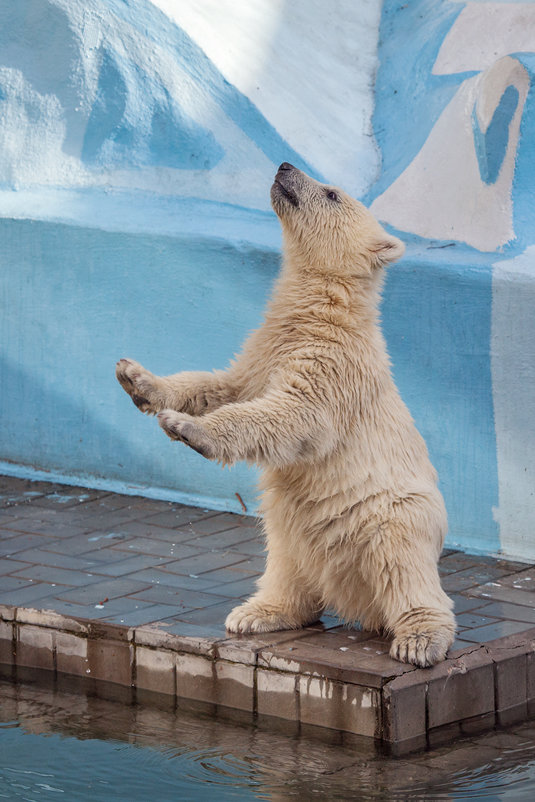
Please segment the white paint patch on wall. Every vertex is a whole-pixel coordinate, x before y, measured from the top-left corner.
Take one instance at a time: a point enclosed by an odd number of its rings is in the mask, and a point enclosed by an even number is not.
[[[457,18],[442,44],[433,69],[433,73],[439,75],[463,72],[484,70],[498,59],[506,55],[523,51],[532,52],[535,47],[535,3],[479,2],[469,2]]]
[[[500,529],[502,551],[512,557],[530,561],[535,560],[535,432],[534,425],[535,412],[535,246],[530,246],[525,252],[513,259],[499,262],[494,265],[493,282],[491,360],[497,446],[499,493],[499,508],[495,513]]]
[[[227,80],[250,99],[290,146],[329,181],[341,185],[352,194],[363,195],[377,177],[380,165],[380,156],[374,139],[371,120],[374,106],[374,92],[381,0],[338,0],[334,6],[321,0],[250,0],[246,3],[233,0],[197,0],[193,3],[170,0],[151,0],[189,34],[206,53]]]
[[[504,57],[480,74],[463,82],[455,95],[440,116],[420,151],[406,169],[371,206],[372,211],[382,220],[404,230],[429,238],[452,239],[464,242],[484,252],[491,252],[514,238],[511,191],[521,118],[530,82],[529,74],[516,59]],[[499,154],[496,142],[486,136],[508,87],[514,87],[518,93],[518,101],[503,137],[503,154]],[[485,181],[481,170],[496,161],[497,176],[491,181]]]

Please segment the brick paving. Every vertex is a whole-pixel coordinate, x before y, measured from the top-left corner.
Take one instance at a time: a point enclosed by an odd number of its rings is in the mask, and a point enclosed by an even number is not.
[[[390,660],[388,640],[375,633],[346,628],[335,618],[326,614],[319,623],[300,631],[229,637],[224,628],[225,617],[235,604],[253,592],[264,565],[263,539],[259,528],[251,517],[194,508],[168,502],[0,476],[0,662],[13,668],[40,668],[123,683],[138,691],[157,692],[250,711],[254,716],[272,716],[378,738],[393,744],[431,744],[470,730],[527,718],[535,712],[535,566],[445,550],[439,565],[444,587],[454,600],[459,629],[448,660],[432,669],[418,669]]]

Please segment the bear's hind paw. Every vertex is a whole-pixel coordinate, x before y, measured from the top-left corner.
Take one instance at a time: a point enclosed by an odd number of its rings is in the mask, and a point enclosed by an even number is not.
[[[445,659],[448,648],[451,644],[452,638],[450,631],[439,631],[410,633],[404,636],[394,638],[390,651],[390,657],[405,663],[410,663],[419,667],[430,667]]]

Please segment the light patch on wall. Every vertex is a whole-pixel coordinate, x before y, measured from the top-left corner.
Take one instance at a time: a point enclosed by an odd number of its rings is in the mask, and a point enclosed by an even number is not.
[[[498,59],[511,53],[532,52],[535,47],[535,5],[531,3],[483,2],[469,2],[457,18],[442,44],[433,69],[433,74],[440,75],[472,71],[480,71],[486,69]],[[457,3],[462,0],[452,0]]]
[[[513,259],[494,264],[493,283],[491,357],[497,448],[499,492],[499,509],[494,512],[499,525],[502,551],[511,557],[531,561],[535,560],[535,539],[533,535],[533,524],[535,520],[535,431],[533,425],[535,418],[535,275],[535,246],[531,246],[523,253]]]
[[[367,0],[358,4],[357,14],[353,0],[338,0],[335,8],[319,0],[251,0],[237,4],[234,0],[198,0],[194,3],[177,3],[173,0],[151,1],[186,31],[206,53],[227,80],[251,100],[285,140],[328,180],[341,185],[354,195],[362,195],[378,176],[380,160],[371,125],[374,102],[373,90],[377,60],[377,47],[381,5],[380,0]]]
[[[505,56],[484,72],[465,81],[442,113],[419,153],[394,183],[374,201],[371,208],[381,219],[399,228],[428,238],[451,239],[462,241],[484,252],[492,252],[514,238],[511,192],[521,117],[530,82],[528,71],[515,59]]]

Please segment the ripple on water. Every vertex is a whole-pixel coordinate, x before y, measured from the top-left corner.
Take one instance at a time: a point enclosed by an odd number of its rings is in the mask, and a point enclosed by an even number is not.
[[[350,745],[333,733],[329,741],[289,735],[258,727],[247,721],[240,723],[213,717],[206,712],[186,710],[174,711],[127,705],[70,692],[0,681],[0,800],[86,802],[207,800],[217,802],[232,800],[377,800],[388,802],[459,800],[533,800],[535,796],[535,728],[529,722],[495,738],[484,736],[404,758],[385,757],[367,739],[353,739]]]

